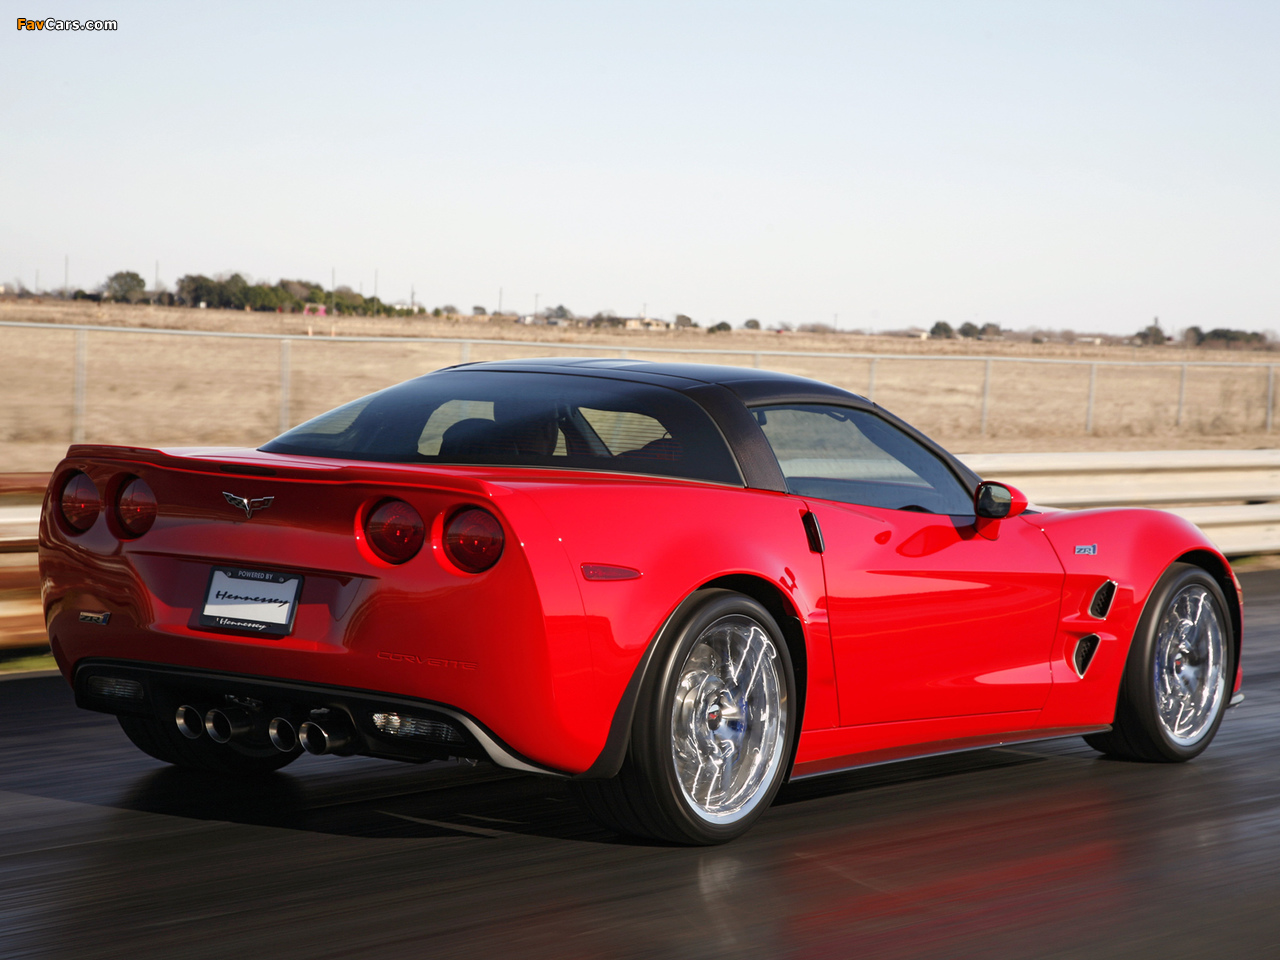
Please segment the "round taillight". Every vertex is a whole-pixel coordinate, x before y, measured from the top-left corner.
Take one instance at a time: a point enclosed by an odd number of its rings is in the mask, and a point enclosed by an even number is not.
[[[94,523],[101,507],[101,499],[97,489],[92,480],[84,472],[76,472],[65,482],[60,499],[60,507],[63,519],[69,528],[76,532],[86,532]]]
[[[479,508],[466,508],[455,514],[448,523],[444,532],[444,549],[450,560],[460,568],[471,573],[483,572],[493,566],[502,555],[505,539],[503,529],[497,518],[487,511]]]
[[[409,504],[400,500],[386,500],[369,513],[365,526],[365,532],[369,545],[380,558],[391,563],[404,563],[417,554],[423,545],[425,537],[425,524],[418,512]]]
[[[131,537],[139,537],[150,529],[157,515],[157,502],[154,492],[144,480],[135,477],[124,485],[117,500],[116,515],[121,528]]]

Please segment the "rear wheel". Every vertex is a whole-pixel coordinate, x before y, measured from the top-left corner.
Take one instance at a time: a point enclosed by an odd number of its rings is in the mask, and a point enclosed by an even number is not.
[[[788,651],[777,624],[765,608],[747,596],[723,590],[710,590],[683,616],[637,706],[628,755],[618,776],[608,781],[571,781],[570,789],[589,815],[616,831],[682,843],[709,844],[724,842],[743,834],[771,803],[784,777],[795,732],[795,681]]]
[[[1107,754],[1128,759],[1161,762],[1181,762],[1197,756],[1210,744],[1222,720],[1235,674],[1235,646],[1232,625],[1221,588],[1203,568],[1177,562],[1168,569],[1154,588],[1135,632],[1120,691],[1112,731],[1084,737],[1091,746]]]
[[[280,769],[295,760],[301,751],[282,752],[272,747],[251,747],[236,743],[216,744],[206,736],[193,740],[183,736],[172,721],[164,722],[148,716],[118,715],[117,720],[127,736],[139,749],[158,760],[181,767],[225,775],[240,776],[260,775]]]

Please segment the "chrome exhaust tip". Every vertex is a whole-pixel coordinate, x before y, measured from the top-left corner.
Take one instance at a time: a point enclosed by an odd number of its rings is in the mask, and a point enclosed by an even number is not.
[[[299,741],[306,752],[313,755],[342,754],[352,742],[354,736],[351,727],[345,720],[335,717],[329,717],[322,720],[308,720],[298,728],[297,735]]]
[[[179,706],[175,713],[175,723],[179,731],[185,738],[194,740],[200,738],[205,730],[204,720],[199,711],[192,706],[184,704]]]
[[[210,738],[217,743],[227,743],[233,738],[245,736],[254,729],[254,717],[247,709],[240,707],[232,706],[225,708],[212,708],[205,714],[203,725]]]
[[[299,741],[299,736],[293,725],[287,718],[277,717],[271,720],[268,727],[269,738],[274,747],[281,752],[290,753],[297,748]]]

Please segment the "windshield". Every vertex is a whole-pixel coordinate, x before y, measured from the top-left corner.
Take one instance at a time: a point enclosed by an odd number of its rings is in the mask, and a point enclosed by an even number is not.
[[[616,471],[678,477],[739,485],[743,482],[725,440],[707,414],[692,400],[668,388],[617,380],[560,374],[473,370],[456,370],[427,375],[356,400],[290,430],[259,448],[266,452],[390,462],[515,465]]]

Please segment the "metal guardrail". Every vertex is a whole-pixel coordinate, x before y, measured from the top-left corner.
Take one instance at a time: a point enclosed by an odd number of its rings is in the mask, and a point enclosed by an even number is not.
[[[35,551],[41,500],[50,478],[46,473],[21,473],[17,474],[0,474],[0,554]]]
[[[21,552],[35,550],[40,511],[40,507],[20,506],[0,506],[0,553]]]
[[[1100,453],[967,454],[960,458],[983,477],[1009,482],[1027,494],[1034,504],[1048,507],[1081,508],[1112,506],[1142,506],[1163,508],[1197,525],[1228,556],[1280,552],[1280,450],[1207,450]]]

